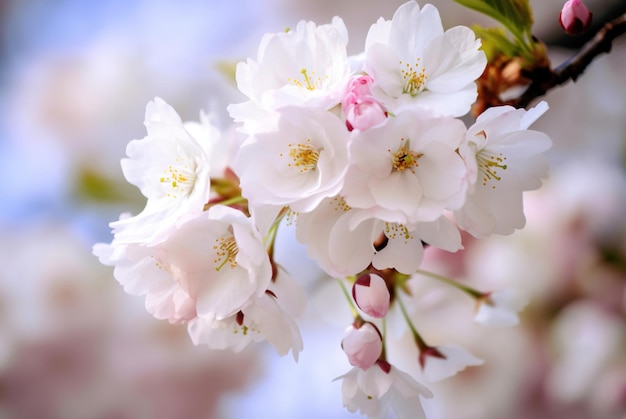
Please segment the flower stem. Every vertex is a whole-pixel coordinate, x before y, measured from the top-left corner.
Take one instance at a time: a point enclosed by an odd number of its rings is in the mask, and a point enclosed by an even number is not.
[[[215,205],[220,205],[229,206],[243,202],[244,202],[248,201],[243,196],[239,195],[231,198],[219,201],[220,200],[212,201],[211,201],[205,204],[203,210],[206,211],[212,206]]]
[[[424,340],[415,327],[410,317],[402,300],[398,294],[396,299],[404,318],[412,333],[419,350],[421,352],[429,347]]]
[[[435,273],[418,269],[415,273],[430,277],[445,283],[456,288],[470,296],[475,299],[482,299],[485,297],[485,293],[468,286],[460,283],[449,278]]]
[[[341,279],[337,278],[337,281],[342,290],[345,297],[348,302],[349,306],[350,306],[351,312],[355,320],[359,318],[360,318],[360,316],[357,309],[353,302],[350,294],[345,286],[345,285]]]
[[[264,239],[264,243],[266,243],[267,247],[268,254],[273,261],[274,245],[278,229],[279,226],[282,220],[288,212],[285,206],[279,213],[276,218],[273,222],[269,229],[267,234]]]

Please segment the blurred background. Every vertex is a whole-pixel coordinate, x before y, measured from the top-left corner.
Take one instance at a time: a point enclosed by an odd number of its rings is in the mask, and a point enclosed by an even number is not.
[[[294,26],[300,18],[326,24],[335,15],[343,17],[350,34],[349,53],[361,51],[368,27],[381,15],[389,19],[403,0],[184,0],[111,0],[100,2],[73,0],[1,0],[0,13],[0,418],[354,418],[342,407],[340,382],[331,382],[350,368],[338,344],[349,317],[321,302],[325,291],[313,287],[320,274],[289,234],[278,245],[278,260],[300,278],[311,294],[308,310],[300,321],[305,347],[297,366],[290,357],[279,358],[268,345],[257,345],[237,355],[193,347],[185,329],[155,320],[143,308],[143,298],[126,295],[107,267],[101,266],[91,252],[93,243],[111,240],[108,224],[122,212],[139,212],[145,203],[139,191],[124,181],[119,164],[128,141],[145,136],[143,119],[146,103],[158,95],[172,105],[185,120],[198,119],[200,109],[215,113],[225,129],[229,123],[225,105],[243,100],[223,72],[233,63],[255,55],[262,34]],[[432,386],[436,398],[425,405],[432,418],[626,418],[626,76],[626,38],[616,42],[610,55],[601,55],[578,81],[555,90],[546,97],[551,109],[533,128],[547,132],[553,139],[551,176],[542,189],[526,195],[527,228],[509,237],[467,242],[466,250],[452,256],[430,252],[426,266],[484,289],[518,288],[530,299],[519,326],[504,330],[484,329],[471,324],[472,301],[424,280],[416,301],[418,325],[430,342],[463,344],[486,361],[483,367],[468,369],[454,378]],[[553,64],[559,64],[587,39],[565,37],[556,20],[563,1],[533,1],[536,36],[548,43]],[[450,1],[432,1],[440,10],[445,26],[494,23]],[[626,11],[623,0],[587,0],[597,25]]]

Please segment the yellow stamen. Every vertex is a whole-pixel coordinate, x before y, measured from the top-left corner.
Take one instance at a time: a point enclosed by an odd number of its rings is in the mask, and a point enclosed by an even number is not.
[[[213,262],[216,264],[216,271],[220,271],[227,263],[230,263],[230,268],[233,269],[237,266],[236,257],[239,250],[236,242],[234,236],[230,235],[231,236],[223,236],[218,239],[216,239],[216,243],[213,247],[216,253],[216,257]]]
[[[299,168],[299,173],[305,173],[316,169],[317,163],[319,159],[319,153],[310,143],[312,142],[308,138],[305,143],[293,144],[288,144],[289,149],[289,156],[293,162],[288,164],[289,167],[294,167]],[[284,153],[280,153],[281,158]]]
[[[501,181],[501,177],[498,171],[507,169],[507,165],[505,163],[506,157],[501,153],[498,155],[490,155],[488,156],[481,152],[477,156],[478,169],[482,174],[482,183],[485,187],[490,180]],[[493,184],[492,187],[494,189],[497,187]]]
[[[425,72],[425,68],[420,64],[421,59],[418,57],[413,67],[407,62],[401,70],[402,77],[404,78],[403,93],[415,96],[423,90],[427,79],[427,76]],[[400,61],[401,66],[404,61]]]
[[[410,140],[406,140],[406,142],[404,138],[401,138],[402,144],[400,148],[394,153],[388,150],[392,155],[392,164],[394,168],[399,171],[402,171],[406,169],[410,169],[414,173],[413,167],[419,167],[418,159],[424,155],[422,153],[418,153],[410,149]]]

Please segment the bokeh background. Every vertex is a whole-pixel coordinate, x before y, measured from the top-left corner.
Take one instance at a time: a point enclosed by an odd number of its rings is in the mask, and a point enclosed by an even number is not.
[[[154,320],[144,311],[142,298],[126,295],[112,276],[112,269],[100,265],[90,250],[95,242],[111,240],[108,224],[124,211],[139,212],[144,202],[138,190],[124,182],[119,163],[128,140],[144,137],[143,117],[146,103],[159,95],[188,120],[197,119],[201,109],[213,112],[225,129],[229,123],[225,105],[242,100],[226,74],[235,62],[254,55],[262,33],[281,30],[305,19],[326,24],[335,14],[343,17],[350,33],[350,53],[361,50],[368,28],[380,15],[389,19],[402,0],[189,0],[178,2],[163,0],[1,0],[0,5],[0,418],[354,418],[342,408],[340,382],[331,381],[350,368],[338,344],[349,316],[331,304],[325,287],[318,287],[320,273],[289,234],[282,236],[277,257],[301,280],[311,298],[300,324],[306,346],[297,365],[291,357],[279,358],[268,345],[256,345],[237,355],[193,347],[183,328]],[[417,285],[415,316],[428,341],[461,343],[486,361],[483,367],[468,369],[454,378],[431,386],[437,397],[425,405],[432,418],[526,418],[623,419],[626,415],[626,80],[626,39],[621,39],[609,55],[600,56],[580,79],[548,94],[551,109],[534,127],[552,136],[551,176],[542,189],[526,195],[527,228],[511,236],[467,242],[465,251],[455,255],[431,253],[425,263],[430,268],[489,290],[515,287],[531,299],[519,327],[504,330],[479,328],[471,323],[472,301],[425,279]],[[530,1],[535,10],[535,35],[548,43],[553,63],[562,63],[586,39],[565,37],[556,20],[563,1]],[[445,27],[492,22],[450,1],[438,0]],[[587,0],[597,25],[626,11],[623,0]]]

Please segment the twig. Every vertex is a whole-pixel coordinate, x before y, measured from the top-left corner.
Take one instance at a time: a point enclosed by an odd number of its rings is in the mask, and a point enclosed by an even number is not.
[[[612,42],[619,36],[626,32],[626,13],[607,23],[598,31],[594,37],[590,40],[575,54],[555,69],[532,75],[532,82],[528,88],[515,102],[516,107],[526,107],[534,99],[544,95],[551,89],[565,83],[570,80],[576,81],[578,77],[582,74],[590,63],[600,54],[610,52],[612,46]]]

